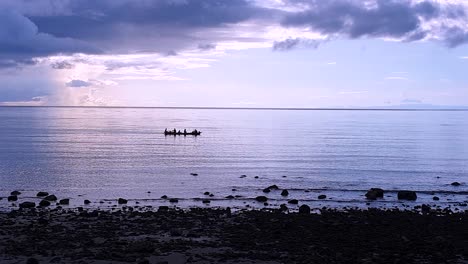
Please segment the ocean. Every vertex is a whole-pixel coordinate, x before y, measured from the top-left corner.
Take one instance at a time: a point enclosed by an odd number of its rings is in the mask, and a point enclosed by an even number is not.
[[[19,201],[36,200],[35,195],[38,191],[46,191],[62,198],[70,198],[72,206],[82,205],[85,198],[91,201],[90,207],[115,207],[117,197],[129,199],[129,205],[149,206],[170,205],[161,195],[180,199],[177,206],[183,207],[200,206],[227,206],[237,208],[263,208],[264,204],[253,201],[256,196],[264,195],[269,198],[268,207],[276,207],[294,198],[313,207],[411,207],[425,203],[456,207],[468,201],[468,111],[302,110],[191,109],[130,108],[16,107],[0,107],[0,198],[0,208],[7,209],[18,205],[5,199],[12,190],[22,191]],[[368,202],[363,195],[373,186],[387,190],[384,199]],[[202,130],[201,136],[166,136],[162,133],[167,129]],[[416,190],[419,198],[414,202],[398,201],[395,194],[399,190]],[[279,190],[264,194],[261,190],[273,184],[290,191],[288,197],[281,196]],[[317,198],[321,193],[328,196],[323,201]],[[210,199],[211,204],[203,204],[200,199]],[[456,187],[450,184],[456,181],[463,185]],[[433,196],[438,196],[440,201],[433,201]],[[226,199],[230,195],[237,199]],[[205,192],[213,193],[211,198]]]

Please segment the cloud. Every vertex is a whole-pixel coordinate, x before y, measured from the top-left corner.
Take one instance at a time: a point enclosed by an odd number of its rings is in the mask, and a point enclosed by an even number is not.
[[[299,47],[316,48],[320,47],[318,46],[324,41],[320,40],[309,39],[299,38],[288,38],[288,39],[281,41],[275,41],[273,44],[273,50],[278,51],[286,51]]]
[[[390,77],[385,77],[385,80],[410,80],[406,77],[398,76],[388,76]]]
[[[204,50],[204,51],[208,50],[212,50],[216,48],[216,44],[209,43],[207,44],[199,44],[198,47],[200,50]]]
[[[7,66],[12,66],[26,64],[34,64],[34,57],[42,57],[57,54],[70,54],[79,52],[94,53],[99,53],[98,49],[82,41],[68,38],[61,38],[53,36],[49,34],[39,32],[37,26],[29,19],[23,15],[14,11],[4,10],[0,12],[0,65]]]
[[[58,70],[65,69],[72,69],[74,68],[74,64],[71,63],[66,61],[59,61],[52,63],[51,66],[53,69],[60,69]]]
[[[66,86],[69,87],[73,87],[77,88],[82,87],[88,87],[92,85],[92,83],[90,82],[85,81],[81,80],[71,80],[71,81],[66,83]]]
[[[378,0],[372,1],[336,0],[325,1],[317,0],[288,0],[292,4],[301,4],[307,8],[301,12],[291,12],[283,18],[282,25],[289,27],[308,27],[323,34],[354,39],[363,37],[374,38],[392,38],[407,41],[414,41],[432,37],[436,34],[442,34],[436,38],[442,38],[448,46],[453,47],[466,43],[468,39],[468,33],[463,25],[466,20],[465,6],[453,4],[443,4],[433,1]],[[440,33],[431,32],[432,21],[441,25],[439,29]],[[452,20],[462,22],[459,26],[445,27]]]
[[[403,104],[422,104],[423,102],[423,101],[416,99],[405,99],[400,102]]]

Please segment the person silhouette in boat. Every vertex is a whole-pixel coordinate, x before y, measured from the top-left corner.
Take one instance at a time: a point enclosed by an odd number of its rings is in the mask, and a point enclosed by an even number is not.
[[[184,129],[184,135],[188,134],[187,133],[186,129]]]
[[[166,128],[164,132],[166,135],[168,133],[167,128]]]
[[[176,133],[176,129],[174,127],[173,132],[175,135]]]

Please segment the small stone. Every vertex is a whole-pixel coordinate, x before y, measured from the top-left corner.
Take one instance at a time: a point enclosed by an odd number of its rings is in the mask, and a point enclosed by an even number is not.
[[[206,199],[202,201],[202,203],[207,204],[208,204],[212,201],[208,200],[206,200]]]
[[[435,196],[433,198],[434,201],[438,201],[441,199],[439,197]]]
[[[59,204],[64,205],[68,205],[70,200],[68,199],[61,199],[59,202]]]
[[[169,209],[169,207],[167,206],[159,206],[158,212],[159,211],[168,211]]]
[[[17,191],[13,191],[13,193],[12,191],[10,195],[13,196],[17,196],[21,194],[21,192]]]
[[[378,198],[383,198],[384,194],[384,190],[380,188],[371,188],[365,195],[367,199],[372,200],[376,200]]]
[[[17,201],[18,199],[19,198],[15,195],[10,195],[12,196],[8,196],[7,200],[10,201]]]
[[[29,258],[28,260],[27,258],[26,264],[39,264],[39,261],[37,259],[33,258]]]
[[[299,208],[299,213],[302,214],[310,214],[311,210],[309,206],[307,205],[301,205]]]
[[[233,188],[232,191],[237,191],[237,189]]]
[[[24,202],[20,204],[19,207],[22,208],[34,208],[36,206],[34,202]]]
[[[285,204],[281,204],[280,206],[280,210],[283,211],[287,211],[288,209],[287,205]]]
[[[318,199],[322,199],[320,200],[325,199],[328,197],[325,195],[320,195],[319,194]]]
[[[210,192],[204,192],[204,195],[210,195]]]
[[[268,188],[266,188],[264,189],[263,190],[264,193],[269,193],[270,191],[270,189]]]
[[[267,197],[263,196],[258,196],[254,199],[256,199],[256,201],[261,202],[265,202],[269,199]]]
[[[54,195],[49,195],[44,198],[44,199],[48,201],[56,201],[57,199],[58,198]]]
[[[397,195],[399,200],[415,200],[417,199],[417,195],[416,192],[412,191],[399,191]]]
[[[253,177],[256,179],[257,179],[260,177],[258,176]]]
[[[84,200],[84,204],[87,205],[91,203],[91,201],[89,200]]]
[[[453,186],[458,186],[462,185],[458,182],[454,182],[450,184]]]
[[[44,207],[50,206],[52,204],[50,202],[46,200],[42,200],[39,204],[39,206]]]
[[[128,201],[126,199],[120,198],[118,200],[118,204],[127,204]]]
[[[178,199],[174,198],[172,198],[168,200],[170,201],[168,202],[173,203],[178,203]]]
[[[162,197],[161,195],[161,199],[167,199],[169,197],[167,195],[163,195]]]
[[[268,189],[273,190],[278,190],[279,189],[277,185],[272,185],[268,187]]]
[[[190,175],[194,176],[198,176],[198,174],[196,173],[190,173]]]
[[[40,191],[42,192],[38,192],[36,196],[39,197],[45,197],[49,195],[49,193],[48,192],[44,192]]]
[[[431,210],[430,206],[429,206],[425,204],[424,203],[421,207],[421,210],[424,212],[429,212]]]
[[[228,199],[232,199],[236,198],[232,195],[228,195],[230,196],[227,196],[224,198]]]
[[[214,197],[214,194],[210,194],[209,197]]]
[[[291,204],[298,204],[299,201],[296,199],[291,199],[293,200],[289,200],[288,203]]]
[[[284,189],[286,190],[284,190],[281,192],[281,196],[288,196],[289,194],[288,190]]]

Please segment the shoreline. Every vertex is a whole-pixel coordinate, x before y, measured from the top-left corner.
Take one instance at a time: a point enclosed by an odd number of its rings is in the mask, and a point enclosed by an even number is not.
[[[164,205],[157,208],[123,206],[115,210],[98,210],[78,208],[68,209],[22,209],[0,213],[0,262],[5,263],[24,263],[34,261],[28,263],[167,263],[224,263],[415,263],[467,263],[468,259],[468,212],[454,212],[448,209],[438,211],[425,208],[409,210],[381,209],[356,210],[312,209],[312,214],[303,206],[299,213],[276,210],[238,210],[208,208],[174,209]]]

